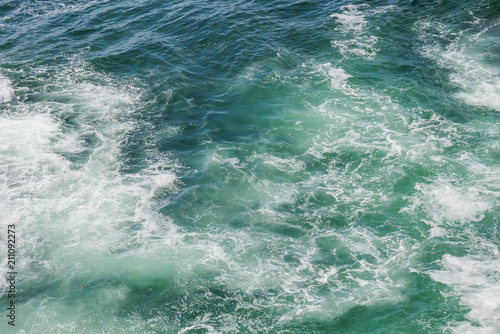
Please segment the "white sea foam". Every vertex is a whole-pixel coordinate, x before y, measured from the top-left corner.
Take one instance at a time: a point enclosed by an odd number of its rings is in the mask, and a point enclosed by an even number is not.
[[[341,13],[336,13],[329,16],[336,19],[340,25],[337,29],[343,33],[343,38],[332,41],[332,45],[339,50],[340,53],[345,56],[352,55],[356,55],[364,58],[371,61],[378,51],[375,46],[378,41],[378,37],[372,35],[367,32],[367,28],[369,27],[369,23],[366,18],[371,15],[384,12],[386,10],[372,11],[369,5],[364,4],[358,5],[351,4],[346,6],[341,7]]]
[[[345,70],[339,67],[332,67],[330,63],[324,63],[326,64],[322,64],[320,68],[326,71],[327,71],[328,76],[331,78],[330,83],[332,89],[340,89],[345,88],[347,84],[347,80],[352,77],[352,76],[345,72]]]
[[[456,95],[470,105],[485,106],[500,111],[500,75],[490,68],[490,69],[478,64],[472,69],[465,69],[466,65],[465,64],[471,65],[471,62],[467,61],[460,65],[464,65],[464,72],[452,78],[452,81],[456,82],[464,88],[464,92],[459,93]]]
[[[211,334],[216,333],[220,333],[220,332],[213,330],[215,329],[211,326],[202,324],[198,324],[200,325],[195,325],[185,328],[178,332],[178,334],[200,333],[202,333],[199,331],[203,331],[203,333],[209,333]]]
[[[0,103],[3,103],[10,102],[12,99],[14,91],[12,87],[12,84],[10,80],[0,75]]]
[[[463,322],[450,324],[452,330],[456,333],[490,333],[492,334],[500,332],[500,260],[497,256],[488,258],[470,255],[462,257],[458,257],[447,254],[442,257],[443,269],[429,272],[430,276],[436,281],[449,285],[452,289],[452,295],[458,295],[462,305],[470,309],[465,317],[471,322]]]
[[[450,82],[463,90],[455,95],[470,105],[487,107],[500,111],[500,73],[497,67],[487,64],[484,60],[484,45],[496,43],[497,36],[493,33],[488,32],[496,26],[494,25],[477,33],[454,34],[452,29],[441,23],[429,21],[421,21],[416,25],[415,30],[420,36],[424,45],[421,47],[421,53],[425,56],[435,61],[439,66],[451,70],[450,78]],[[447,39],[449,43],[445,46],[442,46],[439,39]]]
[[[407,207],[401,209],[401,212],[415,213],[417,211],[422,210],[427,218],[421,220],[431,227],[430,233],[430,237],[440,237],[446,235],[448,227],[456,224],[465,225],[480,222],[485,216],[495,205],[495,194],[484,186],[484,180],[477,182],[472,182],[468,185],[457,185],[445,177],[441,177],[431,183],[417,183],[415,187],[416,192],[411,198],[411,204]]]
[[[322,81],[328,81],[331,89],[346,93],[352,95],[359,94],[356,90],[349,85],[349,79],[353,76],[346,72],[342,67],[333,65],[329,62],[320,64],[315,63],[309,64],[303,63],[302,66],[303,68],[307,68],[311,71],[309,73],[315,76],[318,75],[320,76]]]
[[[288,298],[293,298],[293,303],[287,302],[284,296],[270,293],[267,300],[258,300],[259,305],[274,308],[286,307],[290,310],[282,314],[280,320],[285,323],[291,319],[303,321],[318,320],[331,320],[345,313],[355,306],[363,305],[367,306],[397,303],[405,299],[400,290],[406,285],[401,264],[408,260],[407,249],[401,249],[398,244],[397,237],[379,238],[366,231],[359,229],[349,229],[345,235],[320,232],[309,240],[302,238],[299,244],[294,239],[276,238],[270,239],[270,235],[248,233],[235,235],[232,244],[233,255],[225,259],[234,270],[221,279],[227,280],[227,284],[242,289],[250,294],[268,291],[283,291]],[[328,267],[317,263],[329,253],[333,255],[343,253],[349,264]],[[297,257],[299,262],[295,264],[287,262],[282,259],[287,253]],[[373,257],[368,261],[354,259],[357,257]],[[240,308],[253,307],[242,302]],[[252,258],[251,262],[242,262],[246,258]],[[273,215],[276,220],[275,213],[268,212],[269,216]],[[383,249],[384,255],[379,251]]]
[[[416,185],[415,189],[421,193],[421,201],[427,213],[434,222],[439,223],[456,223],[476,222],[483,219],[485,213],[493,207],[493,203],[487,198],[481,190],[476,187],[461,187],[455,186],[450,183],[443,180],[440,180],[431,184],[424,184],[420,183]]]
[[[370,7],[369,5],[357,5],[352,4],[345,6],[341,7],[342,13],[336,13],[329,16],[333,18],[337,18],[337,20],[343,27],[343,29],[349,30],[362,31],[366,27],[368,23],[365,17],[366,13],[363,12],[363,9],[366,9]]]
[[[169,161],[165,159],[136,174],[122,174],[121,169],[121,150],[129,133],[137,126],[132,116],[140,102],[140,91],[132,85],[116,83],[109,78],[84,67],[77,67],[60,71],[44,85],[38,102],[21,102],[0,115],[0,186],[3,224],[16,223],[23,228],[19,230],[23,240],[23,258],[18,269],[24,273],[23,280],[28,284],[40,284],[55,274],[63,281],[62,289],[90,269],[97,275],[107,275],[99,263],[107,262],[114,253],[122,254],[155,234],[156,238],[167,235],[175,237],[173,225],[158,213],[154,197],[156,192],[163,187],[173,189],[176,178]],[[140,251],[115,261],[125,266],[150,248],[152,243]],[[40,267],[53,268],[47,272],[33,269]],[[72,119],[69,125],[64,120],[68,118]],[[165,245],[169,239],[160,239]]]
[[[291,158],[283,159],[278,157],[272,156],[266,156],[264,159],[264,163],[274,167],[281,171],[287,172],[290,173],[295,173],[299,171],[304,170],[306,167],[305,163],[295,158]]]
[[[335,214],[336,204],[322,206],[316,210],[310,201],[328,201],[336,195],[340,203],[350,203],[353,208],[360,202],[362,207],[367,207],[381,195],[367,189],[357,192],[352,189],[363,185],[357,172],[336,173],[333,167],[302,182],[271,178],[266,172],[270,170],[278,170],[289,174],[304,173],[306,165],[299,157],[283,159],[269,153],[256,154],[245,158],[224,157],[224,149],[220,146],[217,152],[207,157],[207,163],[223,171],[226,182],[238,175],[245,185],[235,188],[231,196],[241,199],[256,199],[260,205],[246,208],[245,222],[252,229],[234,230],[220,230],[211,234],[191,233],[185,238],[193,241],[185,244],[196,261],[186,261],[183,270],[187,282],[187,277],[209,273],[215,276],[214,281],[225,286],[232,291],[241,292],[250,297],[239,301],[237,307],[238,313],[225,315],[223,322],[229,325],[241,324],[238,314],[262,308],[273,310],[284,325],[290,320],[299,321],[330,321],[359,305],[371,306],[397,303],[404,300],[403,290],[406,285],[405,269],[411,250],[399,234],[379,236],[354,224],[342,230],[320,228],[322,217]],[[215,204],[198,216],[197,221],[210,217],[218,222],[223,211]],[[347,197],[333,192],[335,188],[346,188]],[[280,206],[289,206],[302,213],[297,214],[290,210],[281,210]],[[337,264],[328,263],[332,257],[339,257]],[[257,330],[259,324],[251,323],[249,328]],[[312,229],[304,229],[303,224],[310,224]],[[304,203],[300,195],[308,196]],[[248,173],[250,165],[254,172]]]

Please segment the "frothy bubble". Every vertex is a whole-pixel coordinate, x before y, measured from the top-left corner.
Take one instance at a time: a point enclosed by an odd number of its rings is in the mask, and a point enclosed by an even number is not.
[[[367,17],[382,13],[394,7],[392,6],[379,7],[372,9],[370,5],[365,4],[357,5],[351,4],[346,6],[341,7],[341,13],[336,13],[329,16],[335,18],[340,27],[336,28],[343,34],[343,38],[339,38],[332,41],[332,45],[339,50],[342,55],[347,56],[353,55],[361,57],[367,60],[373,60],[379,50],[375,46],[380,38],[373,35],[368,32],[370,25]]]
[[[2,222],[22,225],[21,233],[23,257],[19,270],[25,273],[23,280],[28,288],[33,284],[46,284],[52,274],[60,278],[60,290],[64,291],[80,280],[85,280],[87,270],[94,270],[95,277],[110,275],[121,270],[145,253],[158,239],[167,245],[170,239],[160,239],[166,236],[175,237],[175,229],[169,220],[158,213],[155,195],[162,189],[174,189],[176,177],[169,159],[163,159],[135,174],[122,173],[121,151],[129,133],[140,125],[133,117],[134,112],[140,105],[140,90],[129,83],[115,82],[110,78],[82,66],[62,70],[45,82],[36,100],[20,102],[0,116],[0,188],[2,195]],[[126,289],[119,289],[120,294],[104,292],[100,296],[106,299],[112,295],[126,296]],[[99,265],[112,259],[118,267],[109,266],[109,271]],[[51,268],[48,272],[36,270],[40,267]],[[142,244],[154,235],[156,241]],[[131,249],[137,250],[132,254],[128,254]]]
[[[362,10],[370,7],[367,5],[357,5],[351,4],[346,6],[341,7],[342,13],[336,13],[329,16],[333,18],[336,18],[338,22],[342,25],[344,29],[348,30],[361,31],[366,27],[368,23],[365,18],[365,14]]]
[[[194,325],[183,329],[178,332],[178,334],[200,333],[204,333],[211,334],[220,333],[220,332],[215,331],[213,327],[208,325],[200,324],[198,325]]]
[[[485,212],[492,208],[492,203],[485,198],[481,193],[479,189],[473,187],[465,188],[455,186],[445,181],[440,181],[430,184],[417,184],[415,189],[421,192],[424,207],[434,222],[441,223],[445,222],[449,223],[460,222],[458,223],[475,222],[482,220]]]
[[[466,316],[469,321],[451,325],[455,333],[498,333],[500,330],[500,315],[498,311],[500,308],[500,273],[498,269],[500,266],[500,262],[498,258],[481,258],[472,256],[458,257],[447,254],[443,256],[442,263],[445,269],[430,272],[430,276],[436,281],[446,284],[452,287],[453,293],[459,295],[461,304],[471,309]]]
[[[487,107],[495,110],[500,111],[500,74],[497,67],[487,64],[484,60],[484,45],[492,44],[496,43],[497,34],[488,32],[495,27],[495,25],[482,30],[478,33],[472,33],[468,32],[458,35],[454,34],[451,28],[444,24],[436,22],[426,21],[421,21],[416,25],[415,30],[417,30],[424,45],[421,49],[423,55],[435,61],[441,67],[448,69],[452,71],[449,77],[451,83],[463,90],[455,95],[470,105]],[[446,47],[442,46],[440,38],[448,38],[451,42]]]
[[[4,103],[9,102],[13,99],[12,98],[14,91],[12,87],[12,84],[10,80],[0,75],[0,103]]]
[[[332,89],[339,89],[345,87],[347,80],[348,79],[352,77],[352,76],[346,73],[344,69],[340,68],[332,68],[330,63],[327,63],[322,66],[328,69],[328,74],[331,78],[331,85]]]

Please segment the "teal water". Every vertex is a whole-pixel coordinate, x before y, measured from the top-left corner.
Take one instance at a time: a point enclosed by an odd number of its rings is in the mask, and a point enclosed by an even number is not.
[[[310,1],[134,0],[0,1],[0,273],[0,333],[500,333],[500,224],[499,220],[500,170],[500,2],[494,0],[464,1]],[[7,225],[16,225],[16,327],[8,324]]]

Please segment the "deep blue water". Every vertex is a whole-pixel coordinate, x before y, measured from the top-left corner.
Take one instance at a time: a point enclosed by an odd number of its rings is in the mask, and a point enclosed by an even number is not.
[[[0,1],[0,253],[2,278],[0,333],[500,333],[500,224],[499,220],[500,168],[500,2],[495,0],[467,1],[203,1],[100,1]],[[16,297],[9,297],[8,228],[16,225]],[[10,324],[7,307],[14,299],[16,307],[15,327]]]

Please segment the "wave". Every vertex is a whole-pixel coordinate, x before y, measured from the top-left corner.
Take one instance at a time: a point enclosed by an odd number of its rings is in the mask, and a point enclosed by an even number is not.
[[[441,67],[451,71],[449,77],[450,83],[461,90],[456,97],[473,106],[485,107],[500,111],[500,73],[498,67],[486,61],[488,47],[493,46],[497,43],[497,35],[496,31],[500,25],[498,21],[488,22],[478,19],[471,23],[472,26],[457,34],[453,27],[443,23],[430,20],[419,21],[414,28],[424,45],[420,51],[423,55],[433,60]]]
[[[63,299],[66,294],[71,294],[78,282],[88,281],[91,285],[103,279],[119,280],[120,275],[128,272],[127,284],[134,286],[134,269],[152,246],[158,243],[158,237],[164,244],[176,236],[176,229],[168,219],[158,213],[156,197],[161,193],[175,188],[176,177],[171,160],[161,159],[139,172],[131,174],[122,172],[123,156],[121,151],[130,133],[140,125],[134,114],[141,104],[141,89],[130,83],[111,78],[94,71],[82,64],[54,72],[38,68],[38,92],[10,107],[0,115],[0,177],[2,224],[17,224],[22,242],[22,260],[17,270],[23,274],[23,290],[28,299],[23,309],[28,313],[37,302],[48,297],[39,291],[48,285],[55,288],[49,294],[50,298]],[[113,285],[97,289],[102,305],[109,305],[126,298],[130,287]],[[26,330],[37,324],[49,327],[50,319],[49,314],[56,309],[49,307],[26,322]],[[92,298],[82,301],[82,305],[96,301]],[[149,270],[142,263],[141,271]]]
[[[10,102],[12,99],[14,91],[12,84],[10,80],[0,75],[0,103],[3,103]]]

